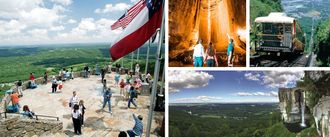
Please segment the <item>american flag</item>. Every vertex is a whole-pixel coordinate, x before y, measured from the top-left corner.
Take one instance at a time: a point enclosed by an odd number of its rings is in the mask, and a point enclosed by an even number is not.
[[[112,25],[111,24],[111,29],[114,30],[120,27],[125,28],[126,28],[127,25],[134,19],[136,15],[138,15],[141,10],[146,6],[145,1],[146,0],[140,0],[140,1],[136,3],[137,4],[132,7],[122,16]]]

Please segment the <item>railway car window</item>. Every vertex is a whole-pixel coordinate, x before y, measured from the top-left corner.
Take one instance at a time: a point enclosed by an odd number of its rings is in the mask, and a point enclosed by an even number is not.
[[[272,24],[270,23],[264,23],[263,25],[263,29],[264,33],[272,33]]]
[[[285,32],[291,32],[292,30],[291,24],[285,24]]]

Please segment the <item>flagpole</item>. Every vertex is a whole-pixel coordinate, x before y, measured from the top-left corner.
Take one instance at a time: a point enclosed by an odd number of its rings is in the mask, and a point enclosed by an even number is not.
[[[161,48],[163,40],[164,30],[165,23],[164,25],[165,19],[165,11],[163,7],[163,11],[162,22],[161,29],[159,37],[159,44],[157,50],[156,62],[155,66],[154,77],[152,91],[150,105],[148,117],[148,120],[146,133],[146,137],[150,137],[150,133],[152,121],[153,113],[155,105],[155,101],[157,89],[158,80],[159,76],[160,65],[161,55]],[[163,5],[165,5],[165,1],[163,0]]]
[[[144,73],[146,76],[147,72],[148,65],[149,57],[149,53],[151,41],[149,37],[149,44],[147,50],[146,64],[145,67],[145,73]]]
[[[164,82],[165,78],[165,62],[164,64],[162,78],[162,80],[161,85],[160,94],[163,95]]]
[[[137,53],[137,64],[139,61],[139,49],[141,48],[138,48]]]
[[[131,69],[129,70],[133,71],[133,65],[134,55],[134,51],[132,52],[131,61]]]

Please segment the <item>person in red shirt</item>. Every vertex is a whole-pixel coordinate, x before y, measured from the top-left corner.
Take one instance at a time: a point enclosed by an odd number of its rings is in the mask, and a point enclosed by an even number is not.
[[[34,73],[30,73],[30,75],[29,79],[31,83],[31,85],[35,85],[35,78],[33,74]]]
[[[15,106],[19,107],[19,96],[17,92],[15,91],[9,96],[11,97],[12,105]]]
[[[124,79],[121,79],[121,82],[119,83],[120,89],[120,96],[124,97],[124,90],[125,84]]]

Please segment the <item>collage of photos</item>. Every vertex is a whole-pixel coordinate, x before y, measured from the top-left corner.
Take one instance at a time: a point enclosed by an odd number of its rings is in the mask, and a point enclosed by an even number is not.
[[[330,0],[97,0],[0,0],[0,137],[330,137]]]

